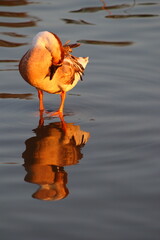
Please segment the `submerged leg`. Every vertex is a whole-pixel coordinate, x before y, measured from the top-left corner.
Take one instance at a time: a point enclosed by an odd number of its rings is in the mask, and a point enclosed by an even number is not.
[[[43,98],[43,91],[38,89],[37,88],[38,93],[39,103],[39,109],[40,111],[44,111]]]
[[[39,123],[38,127],[40,128],[43,127],[44,123],[43,111],[40,110],[39,113]]]

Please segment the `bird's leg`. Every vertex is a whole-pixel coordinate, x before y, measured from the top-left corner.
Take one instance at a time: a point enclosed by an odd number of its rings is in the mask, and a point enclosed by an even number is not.
[[[61,95],[61,101],[59,109],[55,112],[52,112],[48,114],[51,116],[53,116],[58,115],[60,118],[63,117],[64,101],[65,103],[66,96],[66,92],[62,91],[60,97]]]
[[[44,111],[43,98],[43,91],[38,89],[37,88],[38,93],[39,103],[39,111],[43,112]]]
[[[58,112],[62,113],[63,115],[64,104],[66,97],[66,92],[62,91],[61,96],[60,94],[61,98],[61,102]]]

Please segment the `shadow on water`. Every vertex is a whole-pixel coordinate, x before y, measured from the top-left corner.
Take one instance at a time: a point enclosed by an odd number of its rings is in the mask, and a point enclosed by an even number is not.
[[[86,144],[90,136],[89,132],[82,131],[79,125],[75,125],[72,123],[67,123],[63,121],[59,122],[51,123],[45,126],[42,124],[33,130],[35,136],[30,138],[25,141],[26,148],[22,155],[24,159],[24,167],[27,173],[24,180],[31,183],[38,184],[39,188],[31,197],[42,200],[60,200],[66,197],[69,193],[67,186],[67,181],[68,175],[64,168],[66,166],[74,165],[80,162],[78,161],[83,158],[83,154],[81,152],[82,147]]]

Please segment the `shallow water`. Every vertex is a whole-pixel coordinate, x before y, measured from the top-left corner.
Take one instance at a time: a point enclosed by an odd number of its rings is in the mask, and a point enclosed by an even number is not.
[[[160,233],[160,159],[160,103],[159,58],[160,54],[159,37],[160,4],[158,0],[125,1],[105,1],[71,0],[54,2],[50,0],[28,1],[1,1],[0,23],[1,29],[0,106],[1,110],[0,125],[0,189],[1,193],[0,202],[1,216],[0,231],[2,240],[18,239],[88,239],[108,239],[112,240],[125,239],[158,240]],[[73,42],[79,42],[83,44],[73,52],[77,56],[90,56],[90,61],[85,72],[84,81],[79,83],[73,90],[68,93],[65,108],[65,120],[68,131],[64,131],[64,124],[57,118],[44,118],[44,126],[39,126],[38,102],[35,89],[24,82],[18,71],[18,64],[19,60],[29,47],[31,40],[36,33],[43,30],[53,31],[65,42],[69,39]],[[47,110],[55,110],[59,104],[59,96],[45,94],[45,105]]]

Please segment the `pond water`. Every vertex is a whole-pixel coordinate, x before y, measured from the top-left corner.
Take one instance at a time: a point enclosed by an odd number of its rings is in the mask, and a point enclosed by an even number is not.
[[[0,226],[1,240],[50,239],[102,240],[106,239],[113,240],[135,239],[140,240],[159,240],[160,232],[160,78],[160,49],[159,45],[160,33],[160,2],[156,0],[117,0],[113,1],[87,0],[61,0],[57,1],[47,0],[30,1],[24,0],[1,0],[1,7],[1,38],[0,42],[1,50],[0,63],[0,107],[1,111],[0,120],[0,205],[1,219]],[[39,127],[38,101],[36,91],[23,80],[18,71],[18,63],[20,59],[30,46],[33,37],[37,32],[47,30],[56,33],[64,43],[68,40],[81,43],[81,47],[74,49],[74,56],[89,56],[90,60],[85,72],[84,81],[78,83],[74,89],[68,92],[65,107],[65,132],[63,122],[57,117],[49,117],[44,119],[44,125]],[[60,101],[59,96],[45,93],[45,106],[47,110],[55,110],[58,106]]]

